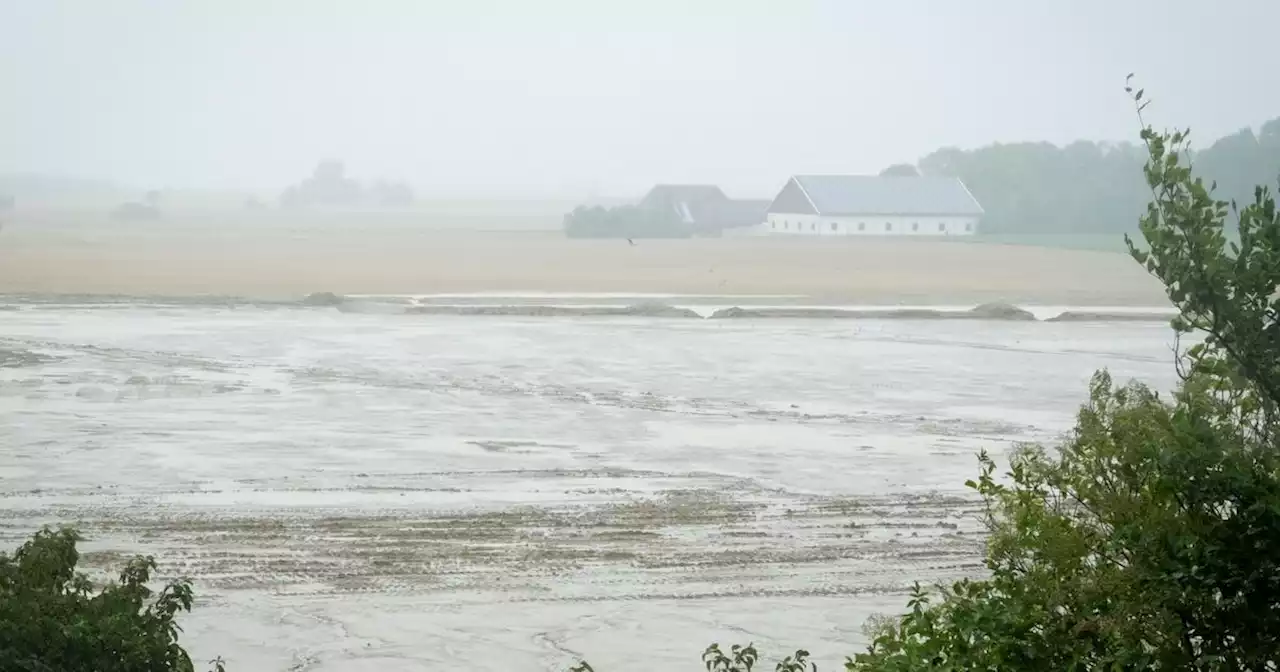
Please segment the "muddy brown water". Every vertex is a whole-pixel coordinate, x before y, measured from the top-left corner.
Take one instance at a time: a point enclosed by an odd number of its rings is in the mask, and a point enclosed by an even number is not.
[[[164,577],[190,576],[200,598],[183,636],[198,660],[221,654],[237,670],[432,670],[469,658],[469,669],[560,670],[584,656],[600,670],[693,669],[705,644],[754,641],[770,659],[805,645],[827,670],[862,647],[861,624],[870,613],[900,609],[910,584],[982,574],[977,504],[961,483],[975,472],[974,452],[985,447],[999,457],[1021,441],[1052,441],[1068,429],[1094,369],[1171,386],[1169,329],[1156,322],[1015,322],[879,320],[671,320],[636,318],[516,318],[344,313],[332,308],[158,306],[135,302],[104,305],[25,304],[4,313],[0,336],[0,414],[8,431],[0,463],[0,540],[10,549],[42,524],[75,523],[88,535],[83,563],[94,572],[113,571],[130,552],[155,553]]]

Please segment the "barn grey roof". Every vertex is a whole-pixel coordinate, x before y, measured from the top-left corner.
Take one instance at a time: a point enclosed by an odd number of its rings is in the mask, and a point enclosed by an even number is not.
[[[691,202],[724,200],[728,198],[718,186],[710,185],[660,184],[653,187],[640,202],[647,205],[666,204],[680,201]]]
[[[831,215],[948,215],[977,216],[983,214],[983,209],[959,178],[925,176],[799,175],[794,178],[818,214]]]
[[[639,207],[671,212],[681,222],[699,231],[711,231],[737,227],[758,225],[763,221],[771,201],[729,199],[717,185],[702,185],[660,184],[653,187],[639,203]]]

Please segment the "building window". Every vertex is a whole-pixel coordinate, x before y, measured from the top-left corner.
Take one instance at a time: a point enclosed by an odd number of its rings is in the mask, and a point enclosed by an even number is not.
[[[885,231],[892,231],[893,227],[891,222],[886,222],[885,225]]]
[[[965,231],[967,232],[971,232],[972,230],[972,223],[967,222],[965,225]]]
[[[939,222],[938,227],[938,231],[943,232],[947,231],[946,230],[946,223],[944,222]]]
[[[917,222],[913,222],[912,225],[912,231],[918,231],[919,229],[919,223]]]
[[[860,231],[865,231],[865,222],[859,222],[856,228]]]
[[[789,223],[788,221],[784,221],[784,230],[789,230]]]
[[[770,222],[771,226],[772,229],[776,229],[776,222]]]
[[[811,225],[811,231],[816,231],[817,227],[817,223],[816,222],[812,222]]]
[[[832,222],[831,221],[830,226],[831,231],[838,231],[838,223],[836,222]]]

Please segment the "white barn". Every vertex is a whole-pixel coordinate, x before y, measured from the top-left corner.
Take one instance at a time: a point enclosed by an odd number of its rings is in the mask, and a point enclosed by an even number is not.
[[[831,175],[792,176],[770,205],[763,223],[754,228],[754,235],[837,236],[963,236],[976,234],[983,209],[964,184],[957,178],[939,177]]]

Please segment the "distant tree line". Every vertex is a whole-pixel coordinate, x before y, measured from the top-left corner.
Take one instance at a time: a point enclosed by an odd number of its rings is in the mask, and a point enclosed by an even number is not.
[[[920,174],[917,168],[912,164],[894,164],[889,166],[880,172],[880,176],[885,177],[918,177]]]
[[[692,236],[692,229],[678,219],[674,211],[625,205],[611,208],[579,206],[564,216],[564,229],[568,237],[575,238],[686,238]]]
[[[1142,167],[1147,158],[1147,148],[1130,143],[1102,143],[1079,141],[1061,147],[1045,142],[995,144],[971,150],[943,148],[920,159],[916,167],[920,174],[959,177],[985,209],[982,230],[989,233],[1109,233],[1131,231],[1152,194],[1142,177]],[[1257,133],[1247,127],[1191,154],[1190,158],[1196,175],[1217,184],[1216,197],[1229,201],[1252,202],[1255,184],[1274,184],[1280,173],[1280,117],[1265,123]],[[909,175],[910,165],[899,164],[886,169],[882,174]]]
[[[280,205],[287,208],[306,207],[351,207],[361,205],[373,205],[383,207],[404,207],[414,203],[414,195],[411,188],[403,182],[377,181],[367,188],[346,175],[343,161],[327,160],[319,163],[313,171],[312,175],[295,185],[288,187],[280,196]]]

